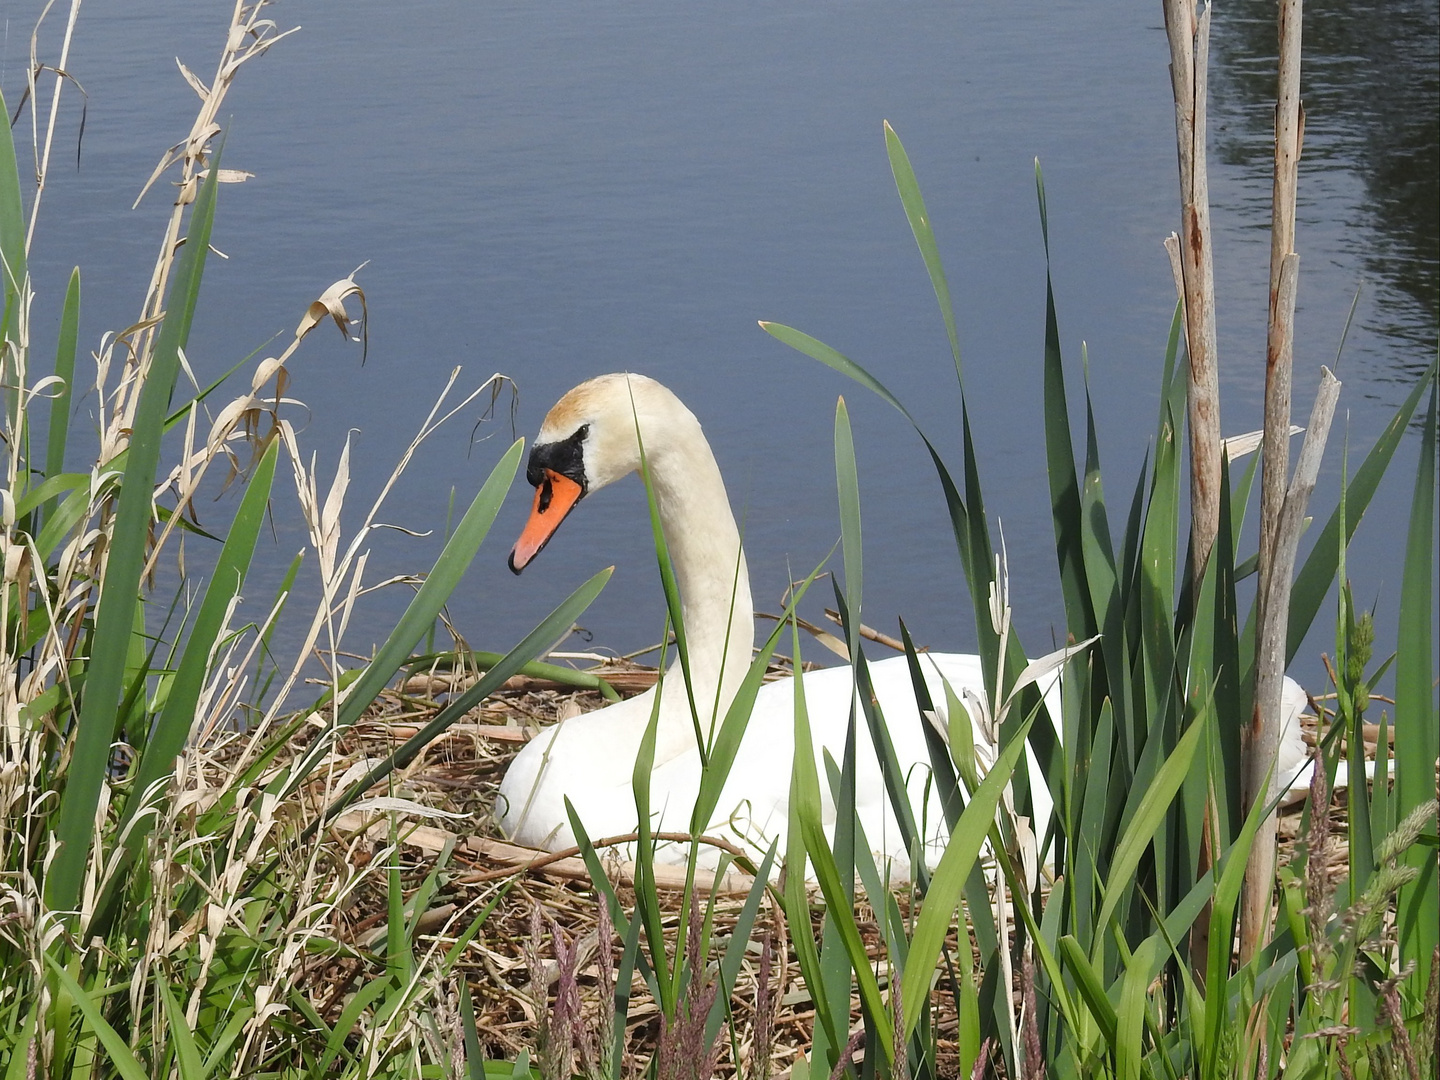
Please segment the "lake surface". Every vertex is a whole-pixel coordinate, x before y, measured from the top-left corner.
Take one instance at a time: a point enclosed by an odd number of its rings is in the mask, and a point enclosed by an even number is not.
[[[476,430],[478,407],[429,441],[379,518],[430,536],[377,535],[368,581],[426,568],[438,550],[451,497],[466,503],[516,432],[531,438],[556,397],[589,375],[630,368],[669,383],[703,421],[743,523],[757,607],[777,612],[786,582],[809,571],[838,538],[831,436],[837,394],[845,394],[854,421],[866,534],[865,621],[889,631],[903,615],[920,643],[971,649],[970,610],[931,465],[903,419],[855,385],[767,337],[756,320],[789,322],[859,360],[890,386],[958,465],[958,390],[935,301],[896,196],[881,136],[887,118],[905,142],[927,199],[955,302],[988,510],[1004,524],[1018,627],[1033,651],[1063,634],[1045,473],[1040,386],[1045,270],[1034,188],[1034,158],[1045,167],[1055,288],[1072,397],[1077,401],[1085,342],[1111,499],[1127,499],[1155,426],[1160,364],[1175,297],[1162,240],[1179,222],[1168,56],[1158,3],[760,4],[438,2],[411,6],[297,1],[274,5],[272,18],[303,30],[242,70],[225,107],[226,164],[256,178],[222,190],[210,264],[188,358],[203,381],[294,325],[311,299],[360,264],[370,313],[368,359],[322,327],[292,364],[295,419],[328,480],[347,434],[353,443],[347,527],[356,524],[457,364],[472,387],[497,370],[515,379],[519,399]],[[1437,9],[1430,0],[1307,5],[1307,134],[1301,173],[1296,418],[1307,416],[1320,363],[1333,363],[1356,288],[1361,294],[1338,373],[1346,384],[1315,512],[1329,514],[1346,441],[1358,461],[1437,348]],[[163,151],[186,136],[196,105],[173,60],[210,79],[230,5],[135,2],[83,7],[69,68],[89,96],[76,169],[79,97],[70,96],[33,259],[42,352],[48,350],[70,266],[84,273],[83,347],[134,321],[168,207],[163,186],[129,209]],[[1216,237],[1224,429],[1228,435],[1259,427],[1263,383],[1273,80],[1273,4],[1244,0],[1220,9],[1214,27],[1211,180]],[[449,610],[475,648],[506,650],[578,583],[611,562],[617,575],[582,621],[597,645],[624,652],[659,640],[662,606],[638,481],[588,499],[523,579],[507,572],[504,558],[528,510],[529,488],[517,486]],[[1403,535],[1418,446],[1404,446],[1351,555],[1358,602],[1378,607],[1380,648],[1393,644]],[[293,495],[282,490],[247,595],[264,600],[303,541]],[[12,108],[19,99],[38,0],[12,0],[0,18],[0,83]],[[362,653],[382,640],[410,594],[401,587],[368,597],[347,644]],[[1295,669],[1314,687],[1333,636],[1322,620]],[[56,14],[42,35],[42,56],[54,57],[64,20]],[[223,527],[229,501],[201,507],[202,522]]]

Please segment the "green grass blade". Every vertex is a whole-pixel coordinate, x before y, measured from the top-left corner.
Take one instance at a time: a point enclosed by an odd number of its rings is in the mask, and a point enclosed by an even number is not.
[[[855,920],[852,906],[853,877],[848,891],[843,882],[822,824],[821,797],[807,712],[798,705],[795,715],[794,787],[804,845],[827,905],[827,924],[834,928],[858,987],[862,1010],[879,1031],[881,1046],[887,1056],[893,1051],[893,1033],[879,988]],[[837,1055],[845,1040],[843,1026],[836,1024],[834,1033],[827,1030]],[[938,944],[929,966],[932,970],[939,953]],[[837,1008],[840,1003],[832,999],[830,1005]],[[826,957],[821,956],[822,972]],[[848,987],[850,979],[847,975],[844,983]]]
[[[1076,641],[1093,636],[1097,628],[1085,566],[1084,527],[1066,393],[1048,244],[1048,219],[1043,177],[1038,159],[1035,163],[1035,175],[1046,261],[1046,301],[1043,355],[1043,388],[1046,456],[1062,596],[1067,616],[1067,628]]]
[[[1230,963],[1232,958],[1234,919],[1242,888],[1249,854],[1255,836],[1268,808],[1265,800],[1257,800],[1251,809],[1236,841],[1223,855],[1212,875],[1216,882],[1211,914],[1209,954],[1207,958],[1205,1032],[1200,1052],[1202,1062],[1216,1060],[1226,1020]]]
[[[110,1066],[125,1080],[148,1080],[148,1073],[134,1055],[124,1039],[106,1020],[96,1002],[68,971],[47,952],[43,957],[54,976],[70,995],[81,1013],[87,1026],[95,1033],[108,1056]]]
[[[350,1052],[345,1043],[356,1034],[355,1029],[361,1015],[384,996],[391,985],[388,977],[376,976],[356,991],[343,1008],[326,1042],[315,1075],[328,1076],[330,1067],[342,1053],[348,1056]]]
[[[181,752],[195,718],[195,708],[210,666],[210,656],[223,629],[231,600],[242,590],[268,507],[278,456],[279,441],[271,442],[252,474],[209,583],[161,714],[144,746],[132,789],[141,794],[157,779],[172,770],[175,756]],[[140,806],[136,799],[126,809],[126,822]],[[143,834],[149,828],[141,827],[136,833]]]
[[[824,566],[822,561],[793,592],[784,612],[758,652],[728,709],[712,745],[710,757],[703,770],[691,821],[691,833],[704,832],[709,826],[748,725],[755,699],[787,622]]]
[[[18,322],[21,285],[26,278],[25,216],[13,141],[9,121],[9,112],[0,94],[0,114],[4,119],[4,131],[0,133],[0,301],[0,340],[9,339],[18,345]],[[14,386],[7,370],[6,385]]]
[[[205,1073],[201,1056],[193,1034],[190,1030],[183,1011],[180,1007],[169,984],[163,979],[155,979],[159,991],[166,1019],[165,1031],[175,1050],[175,1057],[179,1068],[180,1080],[203,1080]]]
[[[678,984],[684,968],[677,951],[677,961],[672,971],[667,954],[663,918],[653,875],[654,846],[651,834],[650,805],[650,782],[663,688],[659,683],[647,726],[638,749],[632,773],[632,787],[636,806],[639,838],[636,847],[634,884],[636,917],[644,926],[650,951],[651,965],[656,972],[661,993],[658,1003],[665,1015],[672,1016],[678,994]]]
[[[1100,1030],[1107,1044],[1114,1046],[1117,1037],[1118,1017],[1105,992],[1101,979],[1076,939],[1070,935],[1064,935],[1060,941],[1060,953],[1066,968],[1074,977],[1077,991]]]
[[[1394,736],[1396,784],[1394,820],[1401,821],[1417,806],[1434,798],[1433,764],[1440,753],[1440,714],[1435,705],[1435,643],[1432,636],[1436,551],[1436,493],[1437,419],[1440,379],[1432,373],[1430,398],[1422,439],[1407,540],[1399,619]],[[1416,1001],[1423,999],[1430,972],[1429,960],[1440,941],[1440,894],[1436,854],[1417,844],[1405,855],[1404,861],[1419,871],[1419,876],[1400,890],[1398,917],[1402,965],[1413,961],[1417,967],[1411,983]]]
[[[389,842],[390,850],[386,868],[386,896],[387,914],[385,944],[386,967],[392,987],[398,992],[409,983],[413,960],[405,925],[404,912],[405,899],[400,866],[400,840],[396,815],[390,814]]]
[[[1188,772],[1205,726],[1198,718],[1190,726],[1146,789],[1114,852],[1099,914],[1096,921],[1096,944],[1091,949],[1098,949],[1111,916],[1120,900],[1134,884],[1135,871],[1152,838],[1163,822],[1172,801]]]
[[[836,1030],[813,933],[809,896],[806,884],[807,845],[802,819],[805,814],[818,815],[818,806],[807,808],[802,814],[802,803],[809,798],[818,799],[818,778],[811,790],[802,771],[802,761],[809,761],[809,775],[814,776],[813,751],[810,742],[802,674],[800,670],[798,625],[792,619],[792,655],[797,663],[794,681],[794,720],[797,736],[790,788],[788,829],[785,868],[785,918],[802,977],[815,1005],[817,1025],[813,1038],[818,1042],[823,1038],[828,1046],[844,1046],[844,1033]]]
[[[54,911],[75,910],[89,853],[92,828],[108,763],[115,726],[115,712],[121,693],[128,640],[138,602],[140,579],[146,557],[154,487],[164,420],[197,301],[213,221],[220,152],[217,148],[192,212],[187,239],[176,264],[165,315],[137,406],[105,573],[104,592],[97,611],[91,654],[71,760],[54,830],[60,847],[45,879],[45,900]]]
[[[703,729],[694,694],[689,657],[688,642],[680,592],[659,512],[639,421],[636,414],[635,431],[641,459],[640,473],[645,489],[653,541],[670,628],[674,635],[677,655],[682,675],[693,726],[699,758],[703,767],[707,764],[715,719],[713,715],[705,718],[706,725]]]
[[[210,669],[212,652],[224,628],[229,605],[243,585],[267,511],[278,454],[278,441],[272,441],[254,470],[221,551],[164,704],[143,745],[131,789],[133,793],[124,806],[120,829],[122,834],[143,808],[153,803],[161,788],[146,797],[153,784],[173,771],[174,760],[189,739],[196,717],[195,708]],[[107,926],[126,882],[122,874],[111,874],[98,900],[92,931]],[[148,815],[131,827],[126,839],[126,863],[136,855],[155,820]],[[148,660],[140,667],[147,672],[151,666]],[[137,686],[143,689],[143,675]]]
[[[847,642],[852,658],[857,654],[859,640],[858,626],[862,620],[863,576],[863,562],[861,540],[861,516],[856,457],[848,412],[844,399],[837,398],[834,426],[834,448],[845,579],[844,592],[851,619],[847,627]]]
[[[900,199],[928,272],[945,325],[957,374],[963,380],[957,330],[949,289],[928,213],[912,166],[897,134],[886,120],[884,127],[886,147]]]
[[[393,676],[428,630],[469,566],[490,528],[511,486],[523,452],[524,442],[521,438],[513,444],[493,469],[396,626],[351,690],[340,709],[335,724],[343,728],[353,724]]]
[[[485,1058],[478,1034],[475,1013],[468,987],[468,981],[463,974],[458,978],[459,988],[459,1007],[466,1061],[466,1080],[486,1080]]]
[[[1163,942],[1153,937],[1146,939],[1127,961],[1120,994],[1115,1045],[1117,1076],[1122,1080],[1139,1080],[1144,1056],[1143,1039],[1149,1003],[1148,993],[1153,977],[1150,973],[1158,958],[1163,959]]]
[[[1104,661],[1104,683],[1098,692],[1109,697],[1123,727],[1129,727],[1132,712],[1123,590],[1116,563],[1104,494],[1093,404],[1087,375],[1085,387],[1086,407],[1086,455],[1084,481],[1081,491],[1080,533],[1085,579],[1090,591],[1090,605],[1102,635],[1100,648]],[[1088,369],[1088,358],[1082,344],[1082,355]]]
[[[49,410],[45,478],[56,477],[63,474],[73,394],[74,371],[78,339],[78,327],[80,296],[80,272],[77,266],[70,277],[61,315],[54,374],[63,381],[49,402]],[[43,515],[48,518],[51,508],[48,504]]]
[[[778,838],[771,846],[758,869],[756,877],[736,922],[720,965],[719,976],[720,991],[707,1017],[703,1045],[711,1046],[726,1016],[726,1005],[733,991],[758,912],[761,900],[766,892],[769,874],[778,850]]]
[[[904,621],[900,619],[900,629],[913,691],[920,714],[920,723],[926,742],[933,782],[937,789],[948,829],[953,831],[963,811],[963,800],[960,794],[955,769],[948,747],[935,728],[924,720],[925,712],[935,712],[935,706],[924,678],[920,659]],[[954,694],[947,684],[947,715],[957,720],[961,718],[961,714],[955,711]],[[952,731],[973,737],[973,730],[968,723],[953,723]]]
[[[966,808],[932,877],[931,885],[911,938],[910,957],[902,987],[904,1002],[921,1002],[928,991],[930,977],[938,960],[943,942],[971,869],[994,822],[996,808],[1024,747],[1025,736],[1034,720],[1033,716],[1024,722],[1008,746],[1003,749]],[[921,1012],[913,1008],[905,1018],[905,1034],[908,1039]]]

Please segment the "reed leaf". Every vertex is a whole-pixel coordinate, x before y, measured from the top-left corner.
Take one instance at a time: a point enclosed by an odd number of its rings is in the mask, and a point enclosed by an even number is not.
[[[849,969],[844,978],[844,992],[839,1001],[829,998],[831,1007],[844,1006],[844,1013],[836,1013],[837,1018],[848,1016],[848,990],[852,972],[857,984],[863,1013],[878,1030],[881,1047],[888,1058],[893,1051],[893,1030],[853,914],[853,871],[847,888],[823,828],[820,790],[807,711],[803,704],[803,674],[796,672],[797,702],[795,713],[795,748],[792,790],[805,849],[826,903],[827,926],[833,927],[844,952],[826,951],[833,972],[836,960],[843,957]],[[843,1020],[828,1027],[826,1033],[837,1056],[845,1043]],[[834,980],[826,978],[826,954],[820,955],[820,976],[829,991]],[[938,943],[926,971],[932,970],[939,954]],[[853,820],[853,797],[849,809]],[[907,996],[907,1000],[917,1001],[921,998]],[[817,998],[817,1015],[821,1003]]]
[[[1205,726],[1201,718],[1197,718],[1190,725],[1162,766],[1142,789],[1143,794],[1114,851],[1099,913],[1096,920],[1097,938],[1092,954],[1099,948],[1106,928],[1120,901],[1134,885],[1134,874],[1144,853],[1162,822],[1188,771]]]
[[[1003,748],[964,811],[932,876],[930,889],[911,936],[910,957],[902,987],[903,1001],[921,1002],[929,990],[929,980],[938,960],[946,931],[957,907],[967,879],[994,821],[996,809],[1024,748],[1024,739],[1034,721],[1032,716],[1023,721],[1009,745]],[[919,1016],[918,1008],[905,1016],[905,1036],[909,1036]]]
[[[0,95],[0,117],[4,117],[4,131],[0,133],[0,301],[0,344],[8,340],[18,345],[18,326],[21,291],[27,275],[25,237],[25,216],[8,110],[3,95]],[[7,358],[6,386],[14,386],[8,367]]]
[[[57,345],[54,374],[61,381],[49,404],[45,478],[56,477],[63,473],[67,445],[74,386],[74,373],[78,339],[78,328],[81,282],[79,267],[75,267],[70,277],[62,310]],[[41,519],[49,516],[50,506],[46,506]]]
[[[1067,615],[1067,630],[1076,641],[1093,636],[1097,629],[1097,616],[1092,604],[1085,564],[1086,530],[1074,455],[1050,263],[1046,197],[1042,171],[1038,159],[1035,163],[1035,178],[1046,264],[1046,294],[1043,363],[1044,414],[1046,457],[1062,597]]]
[[[1440,378],[1431,367],[1429,403],[1422,437],[1407,540],[1400,605],[1396,673],[1395,739],[1396,777],[1394,820],[1401,821],[1418,805],[1434,800],[1433,764],[1440,755],[1440,718],[1437,714],[1435,692],[1435,645],[1432,635],[1434,615],[1437,423],[1440,412]],[[1440,890],[1435,852],[1417,844],[1404,855],[1404,862],[1419,872],[1417,878],[1400,889],[1398,915],[1401,963],[1414,963],[1415,971],[1409,981],[1413,1001],[1423,1001],[1430,973],[1429,959],[1440,944]],[[1383,755],[1385,743],[1383,732],[1380,741]]]
[[[155,985],[163,1006],[166,1020],[166,1032],[174,1049],[175,1060],[181,1080],[202,1080],[206,1075],[199,1048],[170,986],[164,979],[156,979]]]
[[[74,733],[74,748],[54,830],[60,846],[45,878],[45,897],[52,909],[69,912],[77,906],[95,817],[116,726],[116,708],[125,672],[126,649],[139,602],[138,591],[146,556],[154,486],[164,422],[199,293],[214,213],[220,154],[217,148],[191,214],[188,238],[177,261],[165,315],[140,395],[105,570],[105,589],[97,610],[83,700]]]
[[[212,651],[224,628],[229,605],[242,589],[268,508],[278,455],[278,441],[271,442],[253,471],[210,580],[162,710],[141,753],[133,783],[134,792],[144,793],[156,779],[170,771],[176,755],[181,751],[194,723],[196,706],[209,670]],[[140,807],[139,800],[132,800],[122,819],[122,829]],[[148,829],[141,825],[132,835],[132,844]]]
[[[958,335],[949,289],[928,213],[912,166],[900,140],[887,120],[884,125],[886,147],[898,193],[916,242],[926,266],[944,322],[958,378],[963,382]]]
[[[56,980],[70,996],[84,1018],[85,1023],[103,1045],[109,1065],[125,1080],[147,1080],[149,1074],[131,1050],[126,1041],[104,1017],[97,1003],[66,968],[47,952],[43,957],[46,965]]]

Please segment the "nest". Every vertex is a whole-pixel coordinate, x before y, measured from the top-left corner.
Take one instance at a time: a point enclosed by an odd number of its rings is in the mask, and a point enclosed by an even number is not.
[[[450,948],[487,904],[495,905],[460,955],[454,972],[466,981],[486,1058],[511,1060],[557,1036],[547,1030],[558,994],[573,995],[574,1066],[583,1072],[584,1035],[603,1031],[621,942],[610,928],[581,858],[532,851],[499,841],[493,813],[499,783],[510,760],[539,728],[607,704],[598,693],[519,676],[452,727],[391,781],[385,792],[444,812],[443,825],[405,823],[401,828],[401,866],[408,899],[445,852],[448,872],[419,923],[418,944]],[[753,928],[729,1006],[733,1023],[713,1047],[713,1076],[755,1075],[756,1054],[769,1052],[762,1075],[784,1076],[796,1058],[810,1049],[816,1018],[776,903],[767,897]],[[348,758],[378,760],[416,733],[441,705],[435,699],[460,688],[424,675],[383,696],[361,722],[343,736],[336,749]],[[623,1072],[636,1076],[669,1037],[645,980],[637,974],[631,980]],[[382,876],[372,876],[349,907],[336,913],[338,936],[357,945],[383,948],[388,903]],[[309,974],[309,994],[319,1014],[333,1022],[367,965],[358,956],[328,960]],[[360,867],[390,846],[389,816],[350,813],[336,819],[328,835]],[[709,960],[718,960],[729,941],[752,880],[734,872],[705,900],[712,914]],[[953,997],[941,980],[932,1001],[940,1077],[958,1076],[957,1019]],[[669,879],[659,881],[666,941],[677,942],[688,934],[682,907],[683,869]],[[884,984],[885,951],[874,916],[862,899],[855,915],[869,953]],[[628,695],[654,684],[655,670],[629,665],[606,672],[607,681]],[[606,867],[624,911],[635,911],[630,866],[612,860]],[[1281,812],[1281,860],[1289,860],[1301,828],[1303,804]],[[1325,864],[1343,869],[1345,837],[1342,829],[1329,832]],[[1344,818],[1344,794],[1331,793],[1332,821]],[[946,942],[949,957],[959,945],[953,928]],[[1003,1061],[993,1053],[992,1075],[1003,1075]],[[857,1000],[850,1030],[862,1030]],[[812,907],[817,935],[821,908]]]

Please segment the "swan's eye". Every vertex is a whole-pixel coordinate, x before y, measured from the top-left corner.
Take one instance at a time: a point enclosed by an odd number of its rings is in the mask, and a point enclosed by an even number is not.
[[[540,491],[538,506],[538,512],[542,514],[546,512],[551,504],[553,493],[553,485],[551,480],[547,477],[543,482]]]

